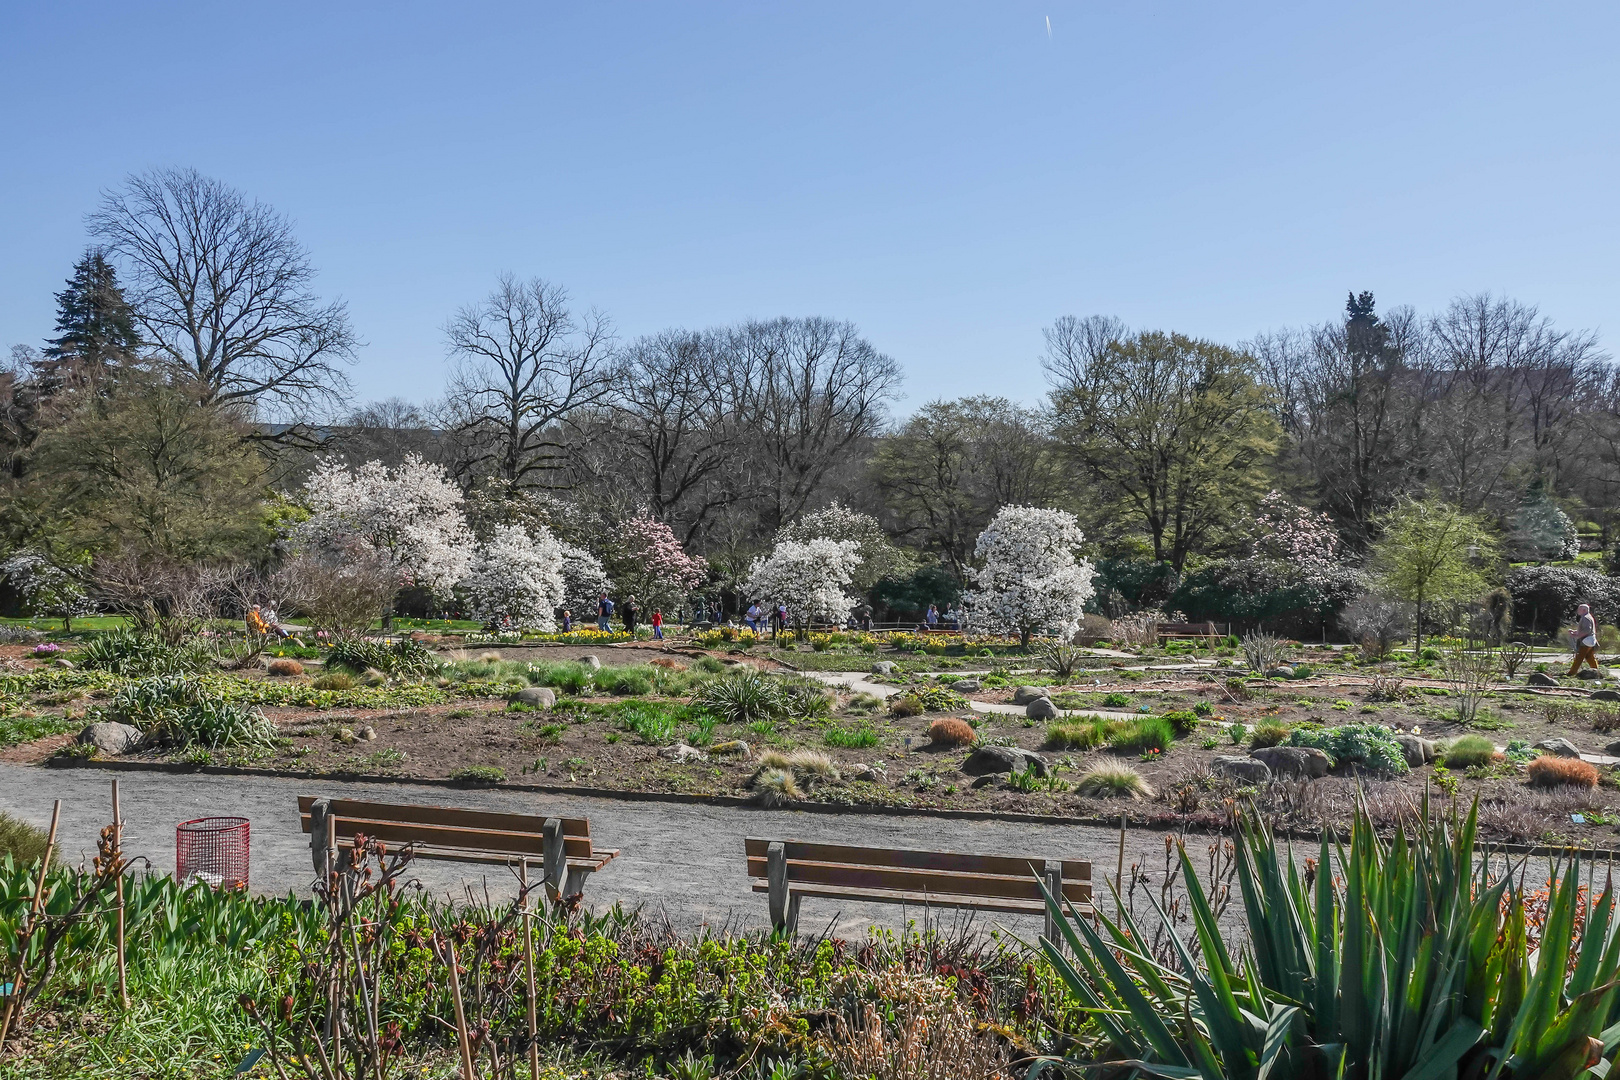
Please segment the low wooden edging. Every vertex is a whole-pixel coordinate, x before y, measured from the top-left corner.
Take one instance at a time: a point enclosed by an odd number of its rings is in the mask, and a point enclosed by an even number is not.
[[[763,809],[752,799],[735,796],[656,792],[579,786],[508,783],[490,784],[438,778],[417,778],[368,774],[278,770],[236,766],[192,765],[187,763],[101,760],[62,756],[45,759],[46,768],[82,768],[112,771],[247,776],[301,780],[426,786],[455,790],[498,790],[633,802],[657,802],[681,805],[707,805],[746,809]],[[1120,817],[1048,815],[986,810],[938,809],[870,804],[805,803],[771,809],[846,816],[931,817],[955,820],[1000,821],[1017,824],[1068,825],[1119,829]],[[1620,862],[1620,850],[1556,845],[1529,845],[1476,841],[1476,849],[1488,854],[1576,856]],[[1131,823],[1129,828],[1159,833],[1227,835],[1224,831],[1201,827],[1177,829],[1161,824]],[[1320,844],[1322,833],[1287,829],[1274,834],[1280,839]],[[1348,842],[1347,831],[1329,838],[1337,842]]]

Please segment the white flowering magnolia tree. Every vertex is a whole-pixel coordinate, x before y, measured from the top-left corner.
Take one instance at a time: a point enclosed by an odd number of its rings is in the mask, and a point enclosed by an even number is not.
[[[778,530],[774,540],[778,544],[788,541],[802,542],[815,539],[850,540],[857,543],[860,557],[853,581],[856,590],[864,593],[884,577],[903,577],[916,569],[913,561],[889,540],[882,526],[875,517],[835,502],[824,508],[810,513]]]
[[[601,561],[591,553],[583,548],[562,542],[561,546],[563,589],[563,606],[570,609],[575,618],[585,617],[594,618],[596,601],[599,595],[610,590],[611,583]]]
[[[496,526],[489,540],[477,546],[470,571],[462,583],[472,615],[494,629],[507,627],[548,631],[556,630],[555,609],[561,605],[565,596],[563,547],[547,528],[539,527],[529,530],[513,525]]]
[[[87,594],[82,567],[62,568],[37,550],[27,549],[15,553],[0,563],[0,579],[14,590],[24,605],[31,613],[59,617],[64,620],[64,630],[71,631],[72,618],[90,616],[96,612],[96,605]]]
[[[304,499],[312,515],[293,529],[291,538],[293,549],[340,556],[347,551],[368,549],[386,556],[404,586],[416,586],[442,598],[467,575],[475,545],[463,511],[462,496],[443,469],[412,454],[393,470],[374,460],[352,470],[331,460],[320,465],[305,484]]]
[[[862,561],[860,544],[853,540],[812,539],[807,541],[786,541],[776,544],[770,555],[754,560],[744,587],[749,596],[767,604],[787,606],[789,620],[802,631],[812,620],[840,622],[856,602],[847,592]]]
[[[1084,539],[1074,515],[1063,511],[1019,506],[1003,506],[978,538],[974,554],[982,565],[971,572],[975,588],[965,597],[971,628],[1017,633],[1026,648],[1033,634],[1050,631],[1068,639],[1079,626],[1086,602],[1093,594],[1094,567],[1076,554]]]

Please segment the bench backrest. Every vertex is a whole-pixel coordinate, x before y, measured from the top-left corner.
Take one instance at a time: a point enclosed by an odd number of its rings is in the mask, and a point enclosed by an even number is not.
[[[1048,860],[1040,857],[996,856],[907,849],[886,849],[784,840],[788,882],[957,897],[1039,900],[1043,897],[1037,880]],[[1074,904],[1091,902],[1091,864],[1087,861],[1061,860],[1064,896]],[[774,841],[761,838],[745,839],[748,875],[757,878],[767,878],[768,849]]]
[[[543,851],[545,817],[411,804],[389,804],[352,800],[328,799],[339,840],[350,840],[358,833],[396,845],[415,843],[451,850],[541,858]],[[587,818],[561,818],[566,857],[581,860],[593,857]],[[311,827],[310,810],[318,797],[298,796],[301,830],[307,833]]]
[[[1198,634],[1212,636],[1217,636],[1217,630],[1214,622],[1182,623],[1171,623],[1167,622],[1155,624],[1158,633],[1169,633]]]

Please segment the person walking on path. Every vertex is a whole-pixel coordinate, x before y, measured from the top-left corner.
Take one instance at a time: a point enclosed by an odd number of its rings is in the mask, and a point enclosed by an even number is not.
[[[1584,661],[1589,662],[1593,670],[1601,670],[1594,650],[1598,642],[1595,621],[1591,615],[1589,605],[1582,603],[1577,610],[1578,616],[1576,626],[1571,632],[1575,647],[1575,657],[1567,675],[1575,676]]]
[[[654,639],[662,641],[664,637],[662,629],[663,625],[663,617],[660,609],[655,609],[651,617],[651,623]]]
[[[744,621],[751,631],[757,635],[759,632],[759,626],[761,611],[756,601],[750,605],[746,612]]]
[[[635,633],[637,620],[640,613],[634,597],[628,598],[623,610],[623,619],[626,630],[633,638]]]
[[[597,624],[600,631],[607,632],[610,628],[610,619],[613,612],[614,605],[605,592],[599,595],[597,606]]]
[[[936,605],[930,604],[925,615],[925,622],[930,629],[937,629],[940,621],[940,616]]]
[[[562,632],[567,633],[572,631],[572,615],[569,609],[562,610]]]

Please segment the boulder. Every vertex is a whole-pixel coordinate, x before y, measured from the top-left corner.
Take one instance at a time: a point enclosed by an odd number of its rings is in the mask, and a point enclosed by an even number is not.
[[[1025,708],[1027,718],[1035,720],[1049,720],[1056,719],[1061,716],[1061,712],[1049,697],[1042,696],[1028,703]]]
[[[70,670],[75,668],[74,662],[64,657],[56,659],[52,665],[61,669],[66,669]]]
[[[751,751],[748,743],[741,740],[730,740],[712,745],[709,751],[712,755],[726,757],[736,757],[747,758]]]
[[[361,741],[374,741],[377,736],[375,728],[369,725],[364,725],[355,730],[355,734],[356,738]]]
[[[870,764],[860,763],[855,766],[850,774],[851,780],[874,782],[883,779],[887,773],[875,768]]]
[[[1433,762],[1437,756],[1434,742],[1410,734],[1397,732],[1393,736],[1394,740],[1401,748],[1408,766],[1414,767]]]
[[[982,684],[980,680],[976,678],[960,679],[951,685],[951,689],[964,694],[976,692],[982,690]]]
[[[1582,668],[1577,672],[1575,677],[1582,680],[1597,681],[1604,679],[1606,676],[1604,672],[1598,669],[1586,668]]]
[[[891,675],[895,674],[897,670],[897,666],[894,662],[886,661],[880,661],[873,663],[870,670],[872,674],[881,675]]]
[[[551,688],[530,686],[523,689],[512,695],[509,701],[543,711],[548,711],[556,705],[556,694]]]
[[[1555,679],[1544,672],[1535,671],[1531,673],[1527,678],[1527,684],[1531,686],[1546,687],[1556,687],[1559,685]]]
[[[966,760],[962,766],[962,771],[970,775],[979,776],[998,773],[1022,772],[1033,767],[1037,776],[1047,776],[1047,765],[1044,759],[1038,754],[1015,747],[999,746],[979,746]]]
[[[678,742],[671,746],[664,748],[659,751],[660,756],[677,764],[706,763],[709,759],[709,755],[683,742]]]
[[[1275,776],[1286,778],[1311,779],[1327,775],[1331,761],[1324,752],[1314,748],[1274,746],[1252,750],[1250,756],[1265,763]]]
[[[1265,678],[1280,678],[1291,679],[1294,674],[1293,668],[1288,666],[1279,665],[1268,670],[1265,674]]]
[[[1026,705],[1038,698],[1047,696],[1047,691],[1042,688],[1024,685],[1016,687],[1011,700],[1013,705]]]
[[[1605,749],[1605,753],[1612,756],[1620,756],[1620,741],[1614,741],[1606,745]]]
[[[602,667],[599,657],[594,654],[588,654],[580,658],[580,663],[588,669],[593,671],[598,670]]]
[[[1581,752],[1572,742],[1565,738],[1555,737],[1538,742],[1533,744],[1533,748],[1552,756],[1567,758],[1578,758]]]
[[[138,749],[144,741],[144,735],[138,728],[124,723],[105,721],[92,724],[84,728],[75,739],[78,744],[95,746],[101,752],[113,755],[119,755]]]
[[[1213,761],[1211,767],[1214,774],[1253,783],[1263,783],[1270,779],[1271,772],[1266,763],[1251,757],[1239,756],[1218,756]]]
[[[1620,702],[1620,691],[1609,689],[1601,689],[1593,691],[1590,695],[1591,699],[1600,701],[1613,702]]]

